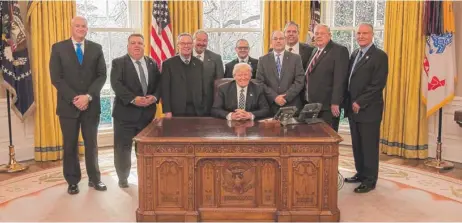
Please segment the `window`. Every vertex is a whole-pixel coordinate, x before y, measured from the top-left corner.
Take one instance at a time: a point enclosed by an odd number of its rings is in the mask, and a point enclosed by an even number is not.
[[[373,24],[374,28],[374,42],[377,47],[383,49],[385,6],[385,0],[372,0],[367,1],[323,1],[322,4],[326,4],[325,10],[322,14],[324,15],[323,22],[330,26],[333,40],[334,41],[347,47],[350,53],[355,49],[359,47],[355,38],[355,29],[358,24],[362,22]],[[339,130],[349,131],[348,122],[347,118],[343,118],[343,110]]]
[[[141,22],[141,17],[142,13],[140,1],[118,0],[76,0],[77,10],[77,14],[86,17],[88,21],[89,30],[86,38],[102,45],[107,68],[107,80],[101,92],[101,106],[100,129],[112,129],[112,109],[114,97],[114,93],[110,85],[110,79],[111,61],[115,58],[119,57],[127,53],[126,48],[128,36],[132,33],[140,32],[142,27]]]
[[[232,1],[210,0],[203,0],[203,23],[204,29],[209,33],[209,38],[208,49],[222,56],[222,59],[225,64],[237,57],[234,49],[237,40],[242,38],[248,40],[250,48],[250,57],[259,58],[262,53],[262,25],[261,23],[262,1]]]

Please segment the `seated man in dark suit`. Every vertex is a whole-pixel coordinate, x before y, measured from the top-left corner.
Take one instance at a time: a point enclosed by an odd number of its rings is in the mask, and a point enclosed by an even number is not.
[[[246,63],[239,63],[234,66],[233,73],[234,81],[219,86],[214,101],[211,112],[212,116],[220,118],[225,118],[228,120],[250,120],[266,118],[270,115],[269,105],[265,97],[263,88],[255,83],[250,82],[252,69],[250,65]]]
[[[224,77],[227,78],[233,78],[233,72],[234,66],[238,63],[245,63],[249,64],[252,68],[252,79],[256,79],[256,72],[258,63],[258,59],[255,59],[249,56],[249,53],[250,49],[248,41],[244,39],[239,39],[236,43],[235,51],[236,51],[238,58],[235,59],[231,61],[225,65],[225,72]]]

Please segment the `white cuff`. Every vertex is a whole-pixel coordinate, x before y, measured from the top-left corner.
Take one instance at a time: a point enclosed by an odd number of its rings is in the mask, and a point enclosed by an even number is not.
[[[226,117],[227,120],[232,120],[231,115],[232,117],[232,112],[228,113],[228,115]]]

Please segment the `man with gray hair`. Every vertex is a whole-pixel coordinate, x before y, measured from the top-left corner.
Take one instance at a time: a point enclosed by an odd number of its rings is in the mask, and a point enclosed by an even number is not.
[[[208,34],[203,30],[199,30],[194,33],[193,38],[194,43],[193,56],[197,58],[203,62],[203,77],[204,97],[205,115],[209,115],[213,103],[214,89],[214,80],[220,79],[224,77],[224,68],[221,56],[207,49],[208,43]]]
[[[252,79],[256,79],[256,71],[258,63],[258,59],[255,59],[249,56],[250,48],[248,41],[245,39],[239,39],[236,43],[235,50],[237,54],[237,58],[231,61],[225,65],[225,73],[224,77],[227,78],[232,78],[233,76],[233,70],[234,66],[238,63],[246,63],[252,66]]]
[[[251,71],[252,69],[250,65],[246,63],[239,63],[234,66],[233,72],[234,80],[228,83],[222,84],[218,88],[211,112],[214,117],[225,118],[228,120],[250,120],[266,118],[270,115],[269,107],[262,87],[250,81],[251,79]]]

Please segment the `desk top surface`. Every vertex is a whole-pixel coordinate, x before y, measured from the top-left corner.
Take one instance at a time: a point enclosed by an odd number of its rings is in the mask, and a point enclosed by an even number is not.
[[[287,141],[294,142],[318,142],[337,143],[343,140],[334,130],[324,123],[312,124],[310,125],[306,124],[290,125],[286,127],[281,126],[279,122],[255,121],[230,121],[207,117],[195,118],[182,118],[160,119],[154,121],[135,137],[135,141],[140,142],[154,143],[161,142],[169,143],[182,142],[216,142],[237,141],[242,141],[246,142],[251,141],[256,143],[261,142],[283,142]]]

